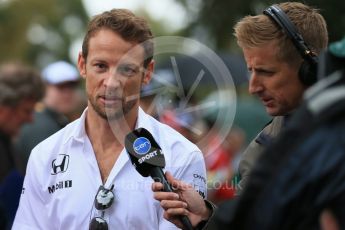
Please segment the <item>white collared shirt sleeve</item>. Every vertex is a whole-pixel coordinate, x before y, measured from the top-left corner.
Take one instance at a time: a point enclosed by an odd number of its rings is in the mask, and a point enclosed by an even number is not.
[[[206,173],[206,169],[203,156],[201,152],[199,151],[194,151],[190,153],[189,152],[189,157],[184,161],[180,161],[183,159],[179,158],[175,161],[175,165],[177,165],[177,169],[173,175],[176,178],[189,184],[193,186],[196,191],[198,191],[201,196],[205,199],[206,199],[207,195]]]

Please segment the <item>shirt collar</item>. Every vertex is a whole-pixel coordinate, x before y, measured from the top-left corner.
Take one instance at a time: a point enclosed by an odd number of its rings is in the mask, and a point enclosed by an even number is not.
[[[136,124],[135,129],[142,128],[144,128],[148,130],[149,132],[154,133],[154,129],[152,125],[152,123],[150,119],[151,117],[147,114],[145,113],[141,107],[139,107],[138,114],[138,116]]]
[[[75,121],[76,122],[74,126],[69,126],[65,127],[68,129],[72,129],[65,132],[65,143],[70,139],[72,139],[79,142],[84,142],[84,138],[86,134],[85,123],[86,125],[86,116],[88,108],[85,108],[85,109],[80,117],[80,118]]]

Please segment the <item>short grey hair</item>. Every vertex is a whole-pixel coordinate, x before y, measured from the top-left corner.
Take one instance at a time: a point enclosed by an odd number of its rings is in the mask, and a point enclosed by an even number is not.
[[[45,87],[41,77],[40,73],[33,68],[22,64],[16,63],[8,63],[0,66],[0,105],[15,107],[24,99],[30,99],[34,101],[38,101],[42,99],[45,91]]]

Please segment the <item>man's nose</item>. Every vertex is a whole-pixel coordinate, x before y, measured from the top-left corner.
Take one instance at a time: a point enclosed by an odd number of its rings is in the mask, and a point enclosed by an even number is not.
[[[110,89],[117,88],[121,86],[121,79],[122,81],[120,74],[119,75],[115,69],[114,71],[110,71],[107,78],[104,81],[104,85],[105,87]]]
[[[252,73],[249,80],[249,93],[251,94],[255,94],[260,93],[263,89],[265,87],[263,87],[261,79],[254,73]]]

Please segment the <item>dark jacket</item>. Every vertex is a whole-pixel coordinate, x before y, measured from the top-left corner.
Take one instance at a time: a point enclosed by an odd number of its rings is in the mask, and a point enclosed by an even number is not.
[[[307,94],[305,103],[294,115],[289,125],[269,148],[262,155],[258,160],[252,171],[246,188],[239,198],[236,210],[227,229],[246,230],[301,229],[319,229],[319,216],[326,209],[330,209],[338,219],[341,229],[345,229],[345,131],[345,76],[343,72],[337,75],[331,76],[313,87]]]
[[[243,153],[240,161],[239,168],[240,181],[239,182],[236,189],[237,194],[240,194],[245,187],[249,177],[251,171],[256,161],[262,153],[267,147],[276,137],[280,133],[283,126],[284,118],[283,116],[278,116],[273,118],[273,120],[268,124],[265,127],[249,145]]]
[[[45,108],[41,111],[36,111],[34,114],[34,120],[32,123],[24,125],[21,130],[15,143],[15,148],[17,152],[21,155],[24,160],[23,164],[26,164],[32,149],[39,143],[51,135],[63,128],[68,122],[66,117],[48,108]]]
[[[4,229],[6,230],[11,228],[19,202],[21,192],[24,178],[23,174],[20,170],[17,159],[13,152],[12,147],[11,138],[4,133],[0,132],[0,229]]]

